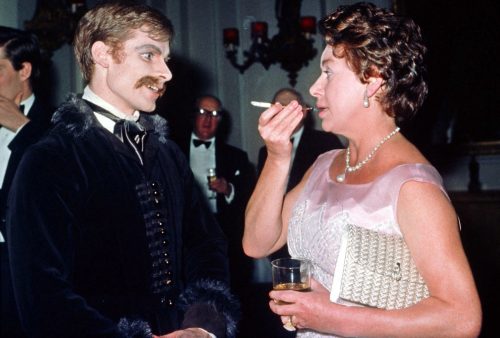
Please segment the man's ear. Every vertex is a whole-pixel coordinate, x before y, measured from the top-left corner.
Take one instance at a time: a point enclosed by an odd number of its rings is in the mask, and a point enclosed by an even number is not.
[[[32,64],[29,62],[23,62],[22,65],[21,69],[19,71],[20,78],[22,81],[26,81],[27,80],[31,77],[32,71]]]
[[[107,46],[104,42],[100,41],[97,41],[92,45],[91,50],[92,58],[95,64],[100,66],[106,69],[109,65],[111,55],[109,52],[110,47]]]
[[[371,97],[377,93],[383,85],[384,83],[383,79],[380,77],[370,77],[368,80],[367,87],[366,85],[367,91],[367,96],[370,97]]]

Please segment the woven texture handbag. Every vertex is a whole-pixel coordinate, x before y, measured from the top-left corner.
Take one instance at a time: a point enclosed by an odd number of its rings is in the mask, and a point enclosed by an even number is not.
[[[384,234],[353,225],[348,225],[342,239],[339,257],[335,271],[331,294],[331,300],[336,302],[339,298],[351,302],[384,309],[398,309],[410,306],[429,296],[429,292],[424,280],[419,273],[412,259],[403,237]]]

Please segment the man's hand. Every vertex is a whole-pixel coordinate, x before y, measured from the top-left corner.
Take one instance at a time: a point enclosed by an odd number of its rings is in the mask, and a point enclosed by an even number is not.
[[[153,335],[153,338],[210,338],[214,337],[210,335],[207,331],[200,328],[190,328],[183,330],[179,330],[166,335],[161,336],[157,336]]]
[[[232,193],[232,188],[225,178],[221,177],[217,177],[217,178],[209,183],[209,188],[214,191],[218,193],[225,194],[223,195],[228,196]]]
[[[0,125],[8,129],[13,132],[15,132],[30,120],[20,111],[19,106],[22,96],[22,92],[16,96],[14,101],[6,98],[0,95]]]

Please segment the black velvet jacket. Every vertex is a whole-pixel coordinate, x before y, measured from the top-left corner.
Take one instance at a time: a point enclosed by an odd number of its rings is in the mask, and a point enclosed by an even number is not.
[[[174,143],[166,138],[166,122],[158,116],[141,115],[141,121],[148,131],[143,167],[129,149],[115,136],[100,125],[90,108],[79,98],[72,96],[53,116],[54,127],[44,139],[26,152],[13,183],[7,222],[14,288],[23,326],[32,337],[150,337],[151,333],[164,334],[183,327],[202,327],[220,337],[234,337],[238,305],[227,289],[228,274],[225,237],[202,201],[185,157]]]

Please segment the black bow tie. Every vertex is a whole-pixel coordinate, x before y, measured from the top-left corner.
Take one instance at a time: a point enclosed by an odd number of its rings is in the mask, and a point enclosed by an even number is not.
[[[24,105],[20,105],[19,108],[19,109],[23,114],[24,112],[25,106]]]
[[[86,100],[85,100],[93,110],[97,113],[109,118],[115,122],[114,130],[113,131],[115,135],[137,155],[142,165],[143,164],[143,160],[142,156],[144,152],[144,143],[147,133],[145,129],[138,121],[134,121],[122,119],[113,114],[106,110]]]
[[[211,141],[205,141],[197,139],[193,139],[193,143],[195,147],[199,147],[202,144],[208,149],[211,144]]]

